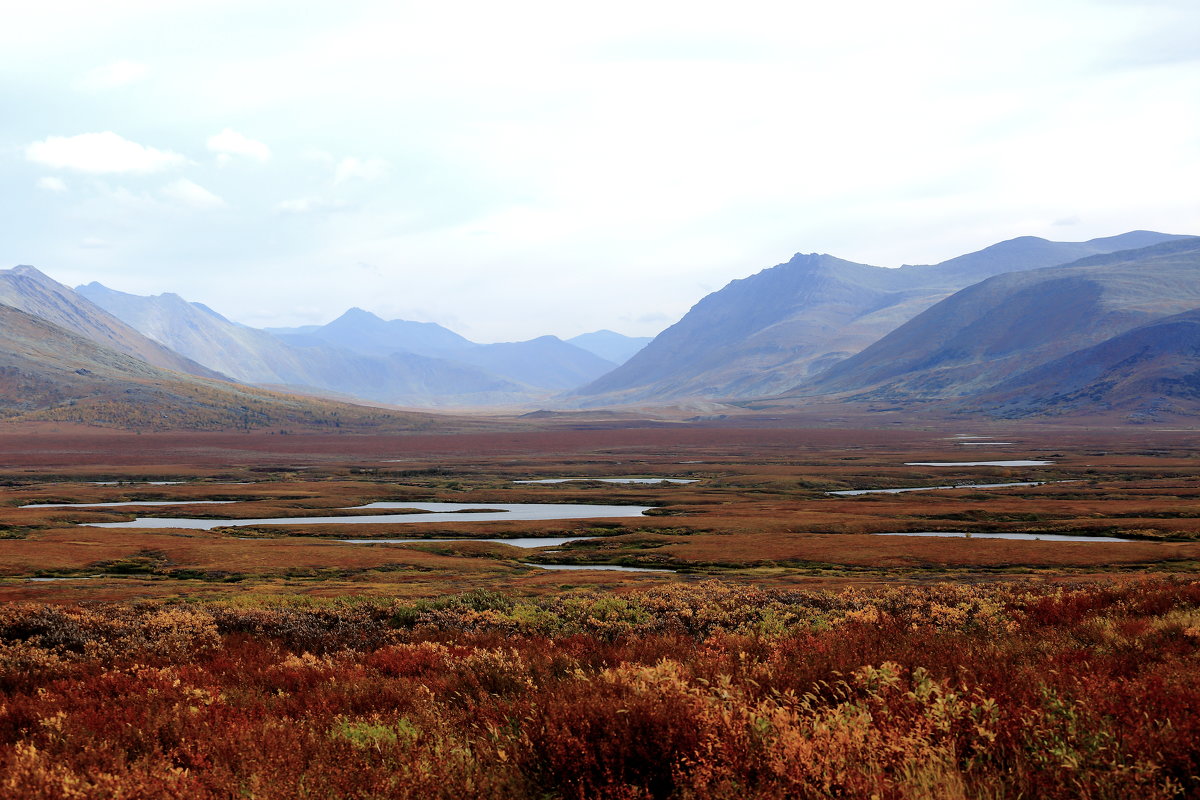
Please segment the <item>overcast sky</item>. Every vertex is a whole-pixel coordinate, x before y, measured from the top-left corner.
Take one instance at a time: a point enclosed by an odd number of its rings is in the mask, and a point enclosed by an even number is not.
[[[324,323],[354,305],[391,317],[440,322],[479,342],[610,328],[633,336],[658,333],[709,291],[806,251],[884,266],[937,262],[1020,234],[1075,241],[1137,229],[1200,234],[1200,3],[1195,0],[921,0],[873,2],[528,2],[219,2],[18,2],[0,0],[0,219],[0,266],[30,263],[70,286],[94,280],[138,295],[173,291],[254,326]]]

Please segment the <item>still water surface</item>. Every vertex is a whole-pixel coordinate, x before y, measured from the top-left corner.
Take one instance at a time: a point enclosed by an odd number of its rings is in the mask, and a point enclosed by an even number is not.
[[[558,546],[570,542],[597,538],[599,537],[527,537],[506,539],[500,538],[466,538],[444,539],[342,539],[337,541],[354,544],[383,544],[406,543],[445,543],[482,542],[501,543],[523,548],[532,548]]]
[[[1007,532],[988,532],[984,533],[970,532],[891,532],[873,534],[883,536],[906,536],[955,538],[1023,540],[1065,542],[1130,542],[1135,540],[1112,537],[1063,535],[1059,534],[1043,534]]]
[[[676,570],[621,566],[615,565],[562,565],[534,564],[526,562],[528,565],[548,570],[600,570],[634,572],[672,573]]]
[[[1048,465],[1054,463],[1053,461],[1043,460],[1004,460],[1002,461],[976,461],[954,462],[906,462],[905,466],[937,466],[942,467],[965,466],[1037,466]]]
[[[602,478],[580,477],[569,477],[567,478],[560,478],[529,480],[513,480],[513,484],[554,484],[578,481],[592,481],[617,484],[688,484],[698,482],[698,479],[658,478]]]
[[[218,527],[237,527],[267,525],[330,524],[415,524],[451,522],[524,521],[637,517],[654,507],[623,505],[557,504],[541,503],[513,504],[467,504],[436,502],[376,502],[346,510],[393,509],[412,509],[423,513],[242,519],[160,518],[139,517],[133,521],[90,524],[94,527],[117,528],[180,528],[206,530]]]
[[[886,494],[895,494],[909,492],[959,489],[980,489],[1041,486],[1050,483],[1062,483],[1071,481],[1037,481],[1035,482],[1017,482],[982,484],[966,484],[919,487],[852,490],[829,491],[824,494],[828,495],[841,496],[850,496],[881,493]]]

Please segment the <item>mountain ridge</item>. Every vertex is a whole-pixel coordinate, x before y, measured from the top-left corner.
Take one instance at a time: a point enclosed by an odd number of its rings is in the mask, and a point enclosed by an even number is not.
[[[352,308],[327,325],[305,334],[274,334],[234,323],[202,304],[191,303],[173,293],[150,296],[131,295],[94,282],[79,287],[76,291],[158,342],[236,379],[262,386],[283,387],[306,394],[334,393],[392,405],[431,407],[509,406],[535,403],[559,391],[577,386],[614,367],[612,363],[549,335],[525,342],[478,345],[434,323],[385,320],[359,308]]]
[[[123,293],[93,281],[78,290],[132,325],[169,346],[251,384],[295,390],[305,394],[333,392],[387,404],[424,406],[505,404],[518,401],[530,393],[530,388],[465,365],[414,354],[362,355],[315,340],[308,344],[295,344],[260,330],[234,323],[205,306],[187,301],[172,292],[148,297]]]
[[[618,366],[624,363],[648,344],[655,337],[631,337],[606,329],[602,329],[568,338],[567,342],[590,352]]]
[[[300,428],[347,432],[377,429],[432,430],[442,423],[430,415],[388,412],[279,394],[218,379],[165,370],[135,356],[107,348],[89,338],[28,312],[0,303],[0,418],[9,421],[51,421],[141,430],[208,430]]]
[[[1134,418],[1154,419],[1166,413],[1200,417],[1200,307],[1159,319],[1071,353],[1002,382],[990,392],[964,402],[960,408],[1011,418],[1048,414],[1057,415],[1076,413],[1082,410],[1122,411]]]
[[[1036,237],[1017,237],[935,265],[909,265],[892,270],[848,261],[825,254],[797,254],[789,261],[737,280],[701,299],[679,322],[668,328],[629,361],[599,379],[572,392],[564,404],[585,407],[639,403],[659,403],[691,398],[742,399],[780,394],[798,386],[867,347],[918,314],[957,291],[992,275],[1051,266],[1128,244],[1187,238],[1147,231],[1134,231],[1116,236],[1071,243],[1058,243]]]
[[[797,397],[838,394],[857,399],[927,400],[963,397],[988,392],[1030,370],[1098,344],[1158,319],[1200,307],[1200,237],[1173,240],[1140,249],[1093,256],[1062,266],[998,275],[970,286],[936,304],[854,356],[838,364],[796,390]]]
[[[221,378],[225,376],[177,353],[150,339],[68,287],[55,281],[32,265],[19,265],[8,270],[0,270],[0,303],[36,316],[110,348],[139,358],[155,366],[201,377]]]

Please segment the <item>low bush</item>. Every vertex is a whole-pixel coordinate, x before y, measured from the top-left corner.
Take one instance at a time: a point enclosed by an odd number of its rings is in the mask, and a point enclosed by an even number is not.
[[[626,595],[579,593],[534,600],[481,591],[412,605],[335,602],[318,607],[140,604],[53,607],[19,603],[0,607],[0,796],[27,798],[411,797],[586,798],[1169,798],[1200,795],[1200,582],[1157,581],[1099,585],[941,586],[834,592],[767,590],[719,583],[673,584]]]

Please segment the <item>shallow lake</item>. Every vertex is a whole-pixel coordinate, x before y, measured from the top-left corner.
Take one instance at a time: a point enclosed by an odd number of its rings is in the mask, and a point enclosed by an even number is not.
[[[237,527],[265,525],[330,524],[417,524],[449,522],[525,521],[638,517],[653,507],[622,505],[557,504],[540,503],[518,504],[466,504],[435,502],[377,502],[345,510],[390,509],[414,509],[422,513],[368,515],[239,519],[162,518],[140,517],[128,522],[90,523],[94,527],[121,528],[181,528],[205,530],[220,527]]]
[[[1088,536],[1080,536],[1053,534],[1013,533],[1003,532],[972,533],[960,532],[899,532],[897,533],[878,533],[873,535],[888,536],[906,536],[929,537],[987,539],[1029,540],[1061,542],[1130,542],[1135,540],[1112,537]]]
[[[504,539],[500,538],[464,538],[446,539],[342,539],[337,541],[354,544],[384,544],[407,543],[451,543],[474,542],[486,542],[506,544],[523,548],[531,548],[557,546],[570,542],[598,538],[586,536],[582,537],[533,537]]]
[[[634,572],[669,573],[674,573],[676,570],[635,567],[630,567],[614,565],[562,565],[534,564],[526,562],[528,566],[532,566],[548,570],[600,570]]]
[[[977,461],[955,462],[906,462],[905,466],[930,466],[943,467],[966,466],[1037,466],[1048,465],[1054,463],[1053,461],[1043,460],[1005,460],[1003,461]]]
[[[104,576],[70,576],[66,577],[32,577],[23,579],[30,582],[53,582],[66,581],[89,580],[98,578]]]
[[[184,481],[149,481],[128,480],[124,481],[86,481],[85,483],[92,485],[177,485],[185,483]]]
[[[981,489],[1038,486],[1050,483],[1060,483],[1069,481],[1038,481],[1034,482],[1016,482],[981,484],[967,484],[919,487],[852,490],[845,490],[824,492],[826,495],[841,496],[851,496],[880,493],[895,494],[908,492],[961,489]]]
[[[579,481],[592,481],[617,484],[688,484],[698,482],[698,479],[656,478],[604,478],[571,477],[567,478],[560,478],[529,480],[513,480],[514,484],[555,484]]]

